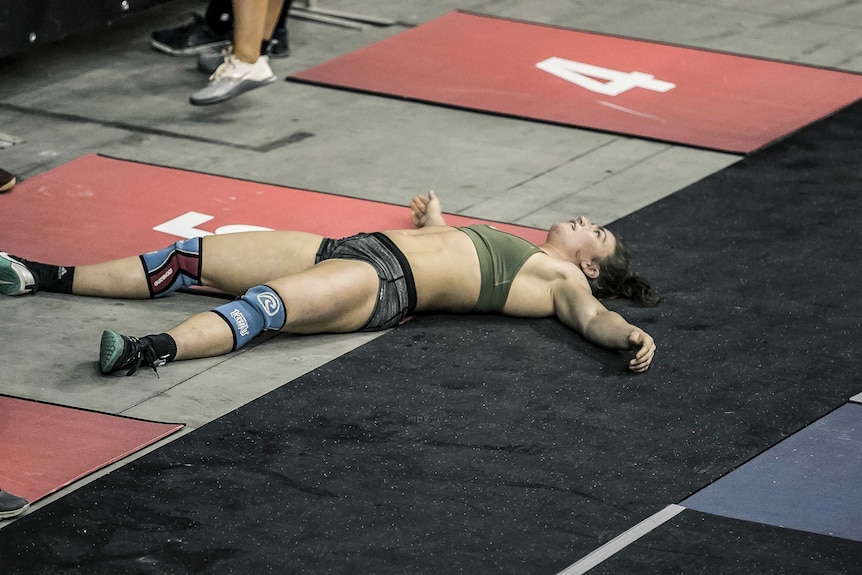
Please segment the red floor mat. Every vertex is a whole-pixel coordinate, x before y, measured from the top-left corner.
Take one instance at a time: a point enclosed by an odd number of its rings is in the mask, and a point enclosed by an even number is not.
[[[234,231],[240,226],[256,226],[274,229],[292,229],[339,237],[358,232],[412,227],[406,205],[395,205],[233,179],[119,160],[93,155],[88,155],[21,183],[0,198],[0,250],[35,259],[70,265],[81,265],[141,253],[163,247],[178,238]],[[535,243],[543,242],[547,234],[543,230],[489,221],[499,228],[519,235]],[[480,220],[447,214],[447,221],[454,225],[463,225]]]
[[[33,501],[40,499],[181,429],[184,425],[152,422],[4,396],[0,396],[0,488]]]
[[[454,12],[291,77],[295,80],[610,132],[737,153],[749,153],[862,98],[862,75],[847,73],[577,31],[460,12]]]

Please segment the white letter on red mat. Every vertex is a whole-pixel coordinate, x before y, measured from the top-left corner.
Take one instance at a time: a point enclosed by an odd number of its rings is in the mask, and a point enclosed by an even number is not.
[[[212,216],[192,211],[186,213],[154,227],[153,230],[187,239],[212,235],[213,233],[196,227],[215,218]],[[215,230],[215,234],[223,234],[247,231],[271,231],[271,228],[241,224],[230,224],[221,226]]]

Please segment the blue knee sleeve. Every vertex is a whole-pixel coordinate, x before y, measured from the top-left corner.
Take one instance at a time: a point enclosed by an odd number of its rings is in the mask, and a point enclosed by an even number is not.
[[[254,337],[265,330],[279,330],[285,325],[286,317],[283,301],[274,290],[267,286],[262,285],[251,288],[242,297],[227,304],[217,307],[213,311],[222,317],[228,324],[233,332],[234,342],[233,350],[239,349]]]
[[[186,240],[181,240],[163,249],[141,255],[140,257],[149,285],[150,294],[152,298],[164,296],[181,288],[200,285],[201,271],[201,238],[193,238]]]

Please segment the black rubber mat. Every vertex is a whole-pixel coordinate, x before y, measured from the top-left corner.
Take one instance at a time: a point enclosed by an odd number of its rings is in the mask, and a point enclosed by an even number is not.
[[[857,572],[862,564],[862,545],[853,541],[732,519],[686,510],[671,521],[660,527],[590,571],[589,575],[615,575],[625,573],[665,575],[669,573],[685,573],[735,575],[750,575],[756,573],[768,573],[772,575],[845,575]]]
[[[81,572],[353,573],[555,573],[668,504],[678,502],[860,392],[856,372],[862,300],[861,162],[862,106],[857,105],[621,221],[613,228],[632,243],[643,271],[668,298],[656,310],[614,306],[655,335],[660,349],[653,369],[641,376],[626,372],[622,355],[592,347],[554,321],[441,315],[417,319],[0,531],[0,556],[9,572],[78,568]],[[695,551],[709,561],[730,553],[745,556],[747,543],[706,538]],[[286,336],[265,344],[291,346]]]

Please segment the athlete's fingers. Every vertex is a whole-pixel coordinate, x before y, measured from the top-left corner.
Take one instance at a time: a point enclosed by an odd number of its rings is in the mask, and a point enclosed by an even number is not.
[[[642,372],[649,368],[655,353],[656,347],[653,338],[638,328],[629,335],[629,342],[632,347],[637,349],[634,357],[629,361],[629,369],[636,372]]]

